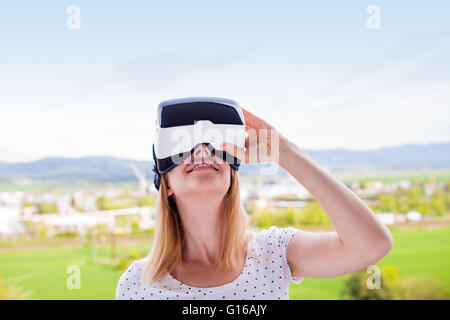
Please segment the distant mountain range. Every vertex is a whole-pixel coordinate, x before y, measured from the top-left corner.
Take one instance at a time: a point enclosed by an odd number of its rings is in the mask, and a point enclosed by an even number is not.
[[[317,163],[333,172],[347,171],[346,172],[358,171],[407,169],[450,168],[450,143],[434,143],[421,145],[413,144],[382,148],[372,151],[358,151],[342,149],[318,150],[302,149],[308,156]],[[70,158],[48,157],[36,161],[21,163],[0,163],[0,181],[22,178],[41,180],[60,180],[67,181],[82,180],[96,182],[108,182],[137,181],[130,165],[132,161],[149,178],[153,178],[153,161],[137,161],[130,159],[122,159],[111,157],[94,157]],[[250,176],[259,174],[260,168],[271,164],[241,165],[239,172],[241,176]],[[287,174],[282,169],[279,174]]]

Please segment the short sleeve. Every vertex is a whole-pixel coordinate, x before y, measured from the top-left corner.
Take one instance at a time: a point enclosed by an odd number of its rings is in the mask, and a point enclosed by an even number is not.
[[[301,230],[296,228],[290,227],[281,228],[276,226],[271,226],[268,230],[268,234],[277,241],[280,247],[281,254],[284,267],[287,273],[288,278],[293,282],[297,284],[301,283],[304,277],[293,277],[287,260],[286,253],[289,242],[296,232]]]
[[[135,262],[133,262],[125,271],[121,276],[118,282],[116,289],[116,300],[128,300],[133,298],[132,294],[133,290],[136,286],[136,281]]]

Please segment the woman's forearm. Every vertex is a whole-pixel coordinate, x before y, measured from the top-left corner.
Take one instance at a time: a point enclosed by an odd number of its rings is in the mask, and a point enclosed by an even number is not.
[[[389,231],[380,220],[376,217],[368,206],[355,194],[342,183],[326,172],[305,155],[303,151],[293,143],[284,137],[280,135],[279,146],[279,164],[295,178],[299,183],[305,187],[320,204],[333,224],[337,232],[340,239],[344,245],[349,246],[357,250],[375,250],[381,254],[385,253],[391,249],[392,245],[392,237]]]

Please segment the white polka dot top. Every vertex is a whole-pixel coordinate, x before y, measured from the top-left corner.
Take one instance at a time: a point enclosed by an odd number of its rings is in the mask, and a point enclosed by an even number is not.
[[[180,299],[197,300],[205,299],[212,300],[249,300],[254,299],[289,300],[289,285],[291,281],[298,284],[302,281],[303,277],[293,278],[286,257],[286,250],[289,241],[298,229],[291,227],[282,228],[273,226],[268,229],[258,231],[248,245],[248,252],[245,265],[239,276],[233,281],[220,286],[203,288],[187,285],[175,279],[168,273],[150,286],[144,285],[140,280],[141,273],[147,258],[134,261],[120,277],[116,290],[116,300],[145,300],[149,299],[164,300]],[[248,253],[255,253],[256,257]]]

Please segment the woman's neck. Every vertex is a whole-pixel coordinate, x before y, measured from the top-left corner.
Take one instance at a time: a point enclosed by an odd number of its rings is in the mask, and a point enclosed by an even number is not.
[[[224,210],[223,203],[223,195],[215,197],[210,195],[206,198],[204,194],[199,196],[185,197],[182,199],[176,199],[177,208],[181,218],[184,232],[183,255],[183,261],[187,263],[194,263],[208,267],[218,266],[219,250],[220,246],[223,221],[223,214]]]

